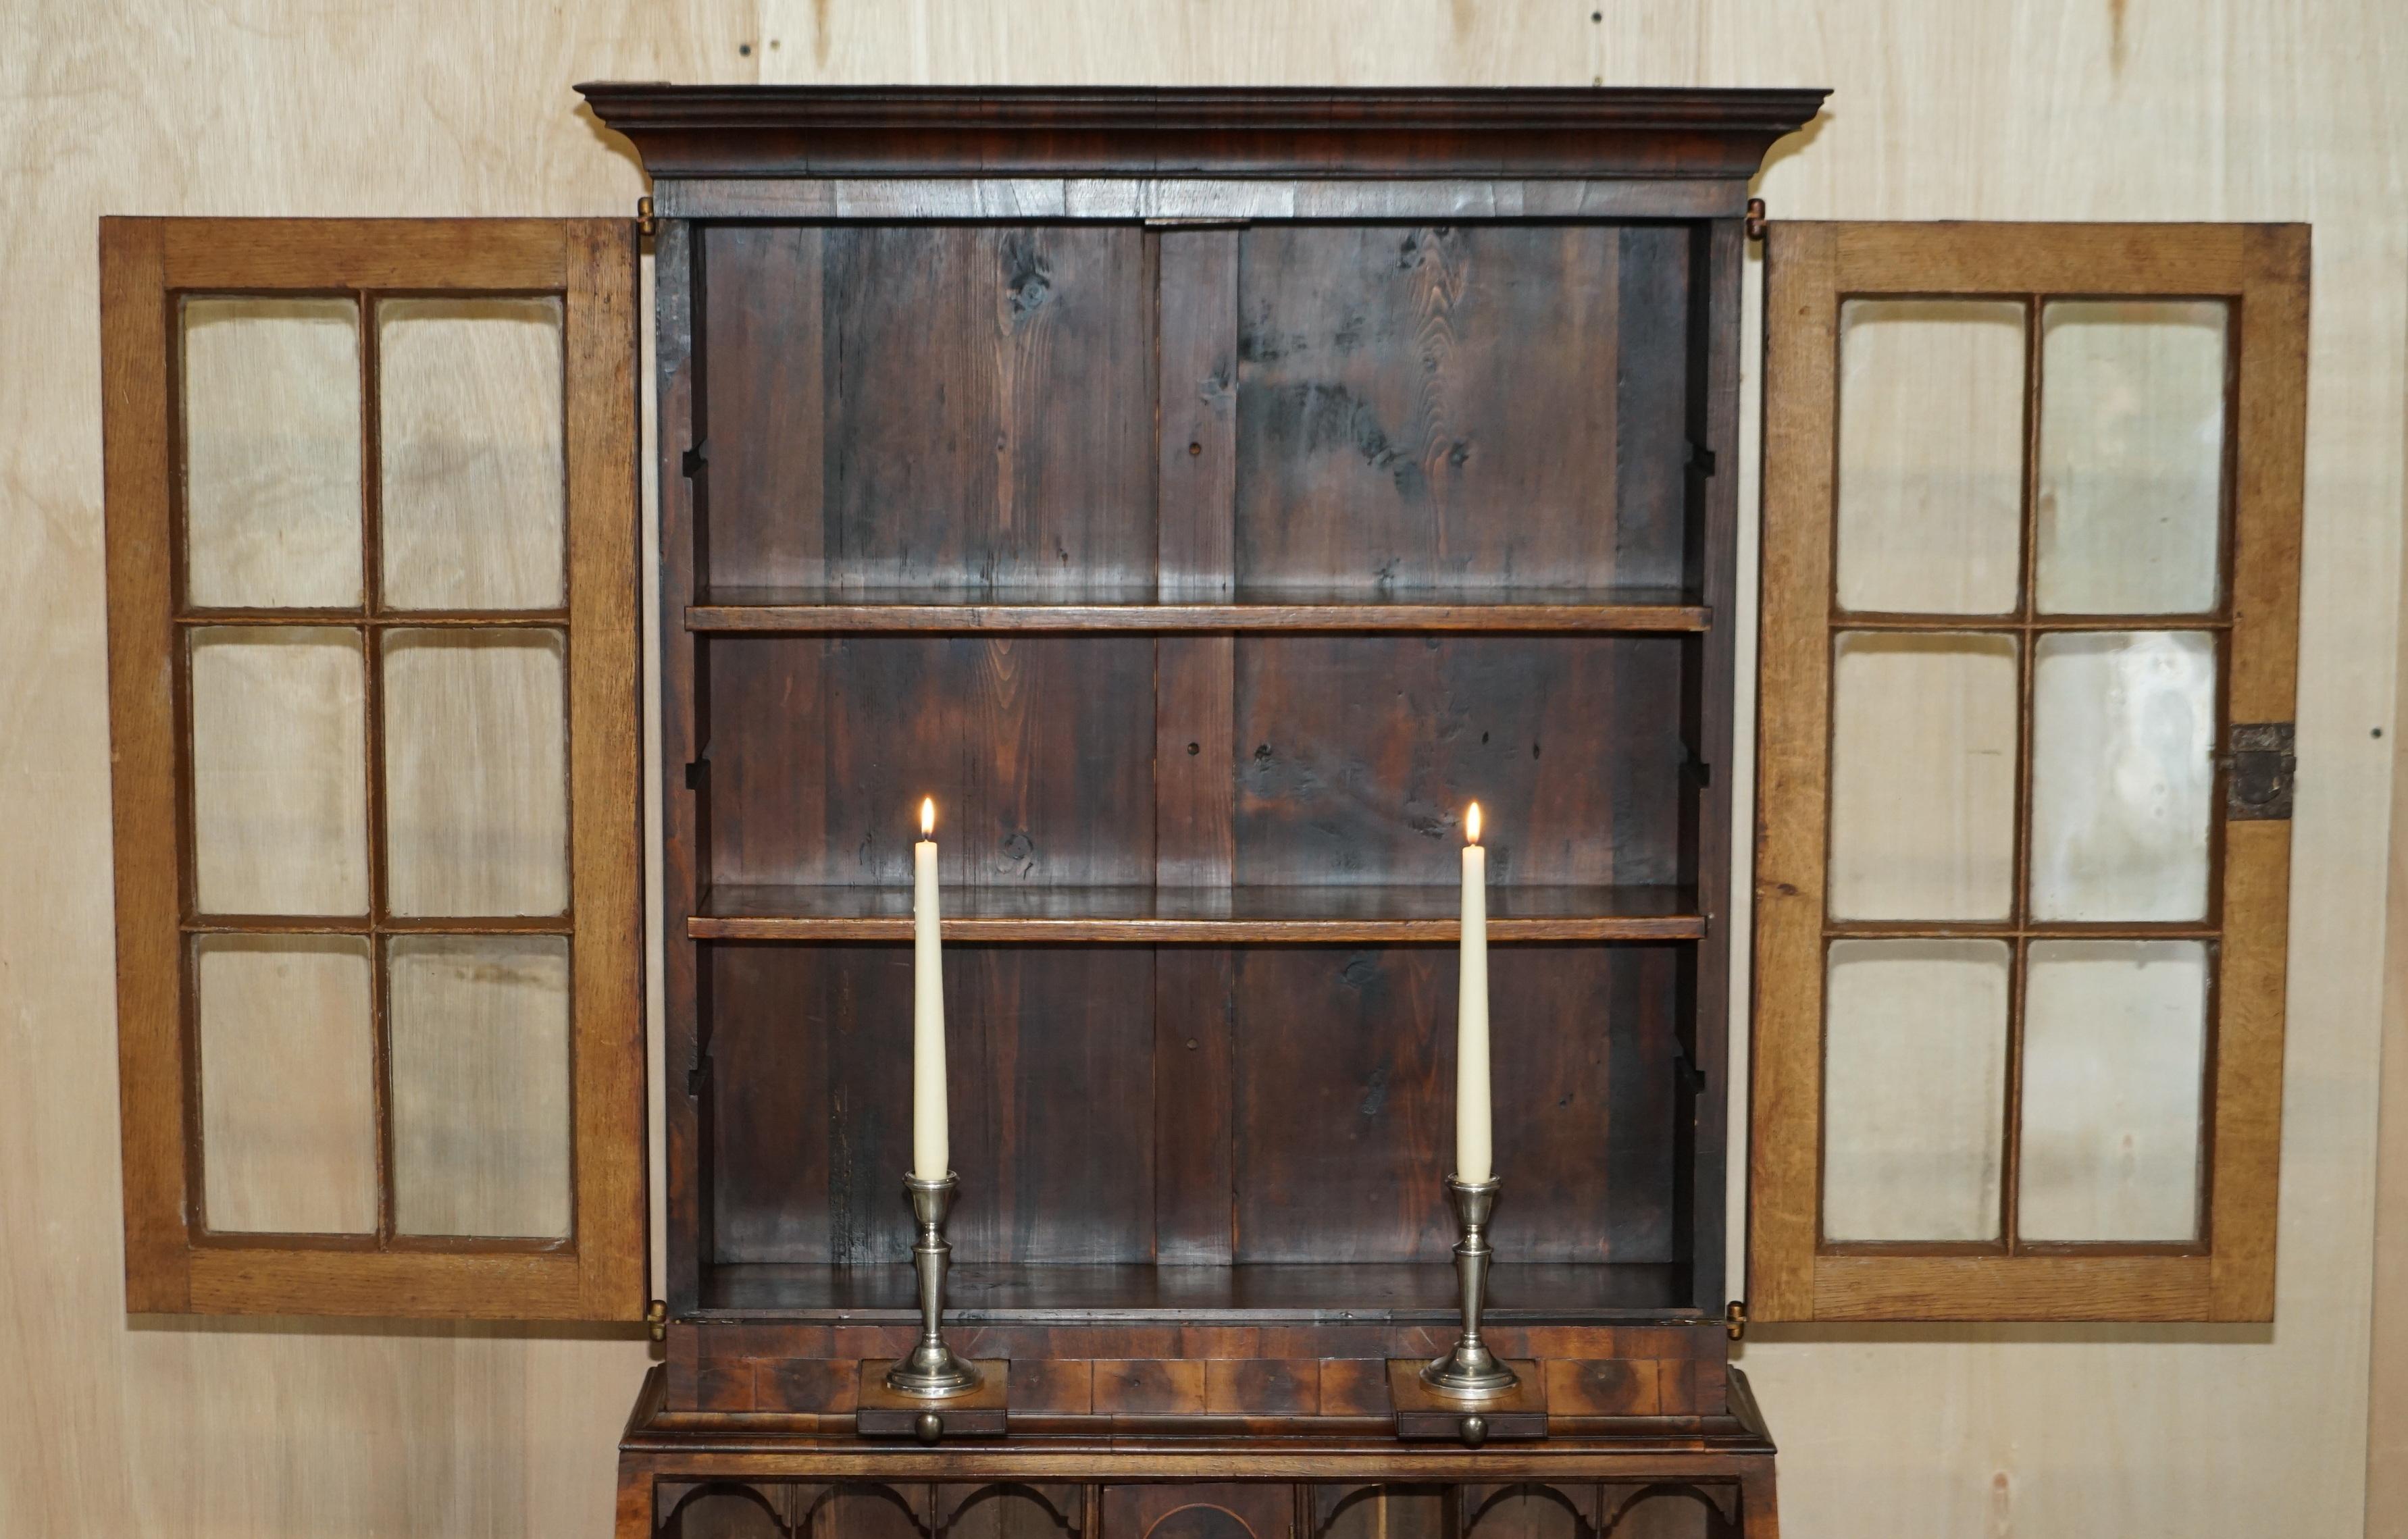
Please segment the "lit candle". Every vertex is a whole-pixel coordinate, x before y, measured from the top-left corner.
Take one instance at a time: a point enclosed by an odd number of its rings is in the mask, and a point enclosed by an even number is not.
[[[913,908],[914,981],[912,1176],[925,1182],[941,1181],[950,1172],[940,922],[933,798],[924,799],[921,820],[924,837],[914,845],[914,896]]]
[[[1485,850],[1479,843],[1482,814],[1474,802],[1466,817],[1467,843],[1462,853],[1462,875],[1456,1095],[1456,1179],[1469,1184],[1485,1183],[1491,1176],[1493,1165],[1485,895]]]

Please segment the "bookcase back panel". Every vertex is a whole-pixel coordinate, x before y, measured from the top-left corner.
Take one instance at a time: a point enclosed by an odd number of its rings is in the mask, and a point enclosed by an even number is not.
[[[1147,1262],[1160,1253],[1155,1204],[1208,1216],[1230,1236],[1222,1259],[1240,1262],[1444,1262],[1453,1243],[1439,1183],[1452,1157],[1455,952],[1452,947],[1268,946],[1230,948],[949,945],[945,960],[953,1158],[965,1185],[949,1233],[961,1263]],[[910,1160],[910,954],[903,945],[735,945],[708,947],[711,1261],[890,1265],[908,1253],[911,1232],[896,1187]],[[1498,1157],[1512,1184],[1496,1219],[1498,1244],[1524,1263],[1676,1262],[1677,1163],[1684,1105],[1676,1020],[1691,949],[1674,945],[1500,947],[1492,952]],[[1229,1165],[1201,1160],[1166,1130],[1202,1115],[1218,1124],[1201,1142],[1231,1150]]]
[[[1017,205],[906,223],[850,183],[831,204],[738,204],[681,224],[692,326],[664,397],[682,418],[691,564],[672,574],[684,653],[692,901],[670,922],[692,946],[692,1284],[671,1308],[839,1315],[904,1299],[911,1229],[898,1181],[910,1158],[910,855],[921,797],[934,797],[944,901],[957,1304],[981,1310],[1436,1310],[1452,1304],[1455,905],[1467,805],[1484,807],[1491,897],[1499,1253],[1517,1273],[1498,1306],[1588,1316],[1719,1304],[1721,1130],[1698,1076],[1720,1073],[1719,888],[1707,835],[1728,806],[1703,772],[1720,697],[1714,454],[1733,454],[1709,388],[1711,250],[1737,231],[1678,217],[1430,221],[1408,198],[1396,219],[1018,223]]]
[[[712,644],[707,658],[710,749],[710,876],[714,882],[869,886],[908,892],[922,797],[936,799],[942,879],[950,887],[1146,883],[1153,879],[1154,643],[1147,636],[753,637]]]
[[[1254,227],[1240,244],[1235,563],[1240,588],[1377,591],[1680,587],[1690,580],[1685,504],[1691,233],[1674,224],[1299,225]]]
[[[1469,637],[1309,635],[1238,642],[1235,667],[1235,874],[1240,883],[1455,883],[1467,803],[1481,802],[1492,884],[1668,884],[1681,879],[1683,642],[1660,637]]]
[[[1253,948],[1236,953],[1232,972],[1234,1259],[1242,1261],[1443,1261],[1457,1237],[1440,1184],[1453,1160],[1456,952],[1452,947]],[[1677,1261],[1675,1248],[1676,1009],[1685,950],[1678,946],[1498,947],[1490,956],[1497,1165],[1507,1177],[1492,1232],[1500,1252],[1529,1263]]]
[[[1029,890],[1154,882],[1158,819],[1189,813],[1189,798],[1229,805],[1233,879],[1245,885],[1452,885],[1467,803],[1482,802],[1494,885],[1672,884],[1691,879],[1682,842],[1685,643],[1663,637],[1298,635],[1238,639],[1234,650],[1226,774],[1157,781],[1157,738],[1178,749],[1190,729],[1156,734],[1161,653],[1178,643],[1143,636],[748,637],[713,643],[706,668],[708,719],[742,727],[713,733],[709,759],[710,878],[715,885],[802,884],[907,891],[920,798],[936,798],[943,876],[948,885]]]
[[[1154,1035],[1145,1016],[1154,990],[1154,952],[1142,948],[949,945],[944,954],[953,1159],[963,1188],[948,1233],[959,1262],[1110,1262],[1151,1260],[1154,1193]],[[712,1261],[889,1264],[908,1256],[913,1234],[899,1182],[910,1161],[912,963],[908,945],[709,947]]]
[[[713,225],[703,230],[698,334],[709,374],[698,412],[709,467],[700,504],[707,534],[700,574],[710,587],[1019,587],[1069,591],[1121,577],[1151,581],[1155,559],[1154,405],[1155,295],[1150,247],[1139,226],[794,225]]]

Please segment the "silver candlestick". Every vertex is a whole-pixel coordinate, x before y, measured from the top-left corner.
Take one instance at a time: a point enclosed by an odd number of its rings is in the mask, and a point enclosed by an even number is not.
[[[1472,1184],[1449,1175],[1445,1183],[1461,1227],[1462,1238],[1454,1249],[1460,1288],[1463,1329],[1452,1350],[1425,1366],[1419,1377],[1434,1391],[1456,1398],[1489,1398],[1511,1392],[1518,1382],[1516,1375],[1498,1360],[1481,1339],[1480,1331],[1487,1273],[1492,1254],[1484,1233],[1500,1182],[1497,1177]]]
[[[919,1344],[909,1356],[897,1361],[884,1377],[886,1386],[895,1392],[930,1399],[943,1399],[966,1393],[980,1386],[979,1370],[955,1355],[941,1338],[941,1320],[944,1289],[951,1247],[942,1232],[958,1188],[958,1177],[950,1172],[939,1180],[924,1181],[907,1175],[904,1182],[921,1232],[913,1251],[924,1330]]]

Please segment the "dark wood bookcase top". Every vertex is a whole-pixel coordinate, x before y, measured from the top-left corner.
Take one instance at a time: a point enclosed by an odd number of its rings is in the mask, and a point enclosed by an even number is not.
[[[1255,88],[684,86],[640,82],[591,82],[577,87],[605,125],[634,139],[655,180],[724,178],[1072,176],[1103,178],[1235,175],[1283,179],[1335,176],[1742,179],[1753,176],[1771,144],[1813,119],[1828,93],[1818,89],[1564,88]]]
[[[1442,1347],[1455,1302],[1449,1206],[1460,818],[1477,798],[1489,828],[1498,1166],[1493,1329],[1564,1437],[1636,1428],[1731,1473],[1770,1452],[1724,1371],[1728,854],[1739,310],[1746,184],[1771,142],[1813,116],[1821,92],[790,89],[581,87],[655,177],[669,1161],[668,1366],[626,1457],[667,1478],[686,1428],[775,1409],[794,1437],[825,1436],[867,1361],[910,1347],[909,851],[923,794],[939,804],[954,1166],[953,1305],[968,1353],[1010,1362],[1006,1442],[1094,1432],[1398,1443],[1385,1361]]]

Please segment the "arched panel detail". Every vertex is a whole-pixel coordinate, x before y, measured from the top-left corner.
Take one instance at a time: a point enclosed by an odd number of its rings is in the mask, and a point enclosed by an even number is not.
[[[1384,1495],[1385,1488],[1376,1485],[1367,1485],[1347,1491],[1337,1497],[1325,1513],[1317,1515],[1315,1532],[1311,1539],[1320,1539],[1340,1530],[1349,1518],[1366,1505],[1376,1505]]]
[[[1239,1514],[1226,1507],[1201,1502],[1175,1508],[1156,1520],[1146,1532],[1145,1539],[1278,1539],[1277,1535],[1257,1533]]]
[[[1078,1487],[1043,1487],[1010,1481],[973,1487],[939,1488],[930,1526],[935,1534],[964,1539],[1045,1539],[1053,1533],[1078,1534],[1082,1529],[1082,1494]]]
[[[787,1539],[791,1532],[769,1496],[761,1488],[735,1482],[713,1482],[697,1487],[682,1495],[657,1531],[666,1539]]]
[[[794,1516],[794,1532],[797,1539],[811,1532],[822,1510],[836,1507],[834,1532],[844,1539],[933,1539],[923,1509],[909,1500],[901,1489],[886,1484],[835,1484],[821,1490],[811,1502]],[[845,1510],[858,1504],[859,1510]]]
[[[1462,1532],[1472,1539],[1598,1539],[1590,1518],[1567,1489],[1532,1481],[1485,1489],[1467,1489]]]
[[[1627,1492],[1607,1490],[1606,1507],[1599,1531],[1599,1539],[1738,1539],[1737,1491],[1728,1487],[1702,1487],[1674,1482],[1657,1482]]]
[[[1317,1487],[1312,1505],[1312,1530],[1308,1539],[1448,1539],[1453,1532],[1453,1489],[1443,1486],[1372,1482],[1354,1487]]]

